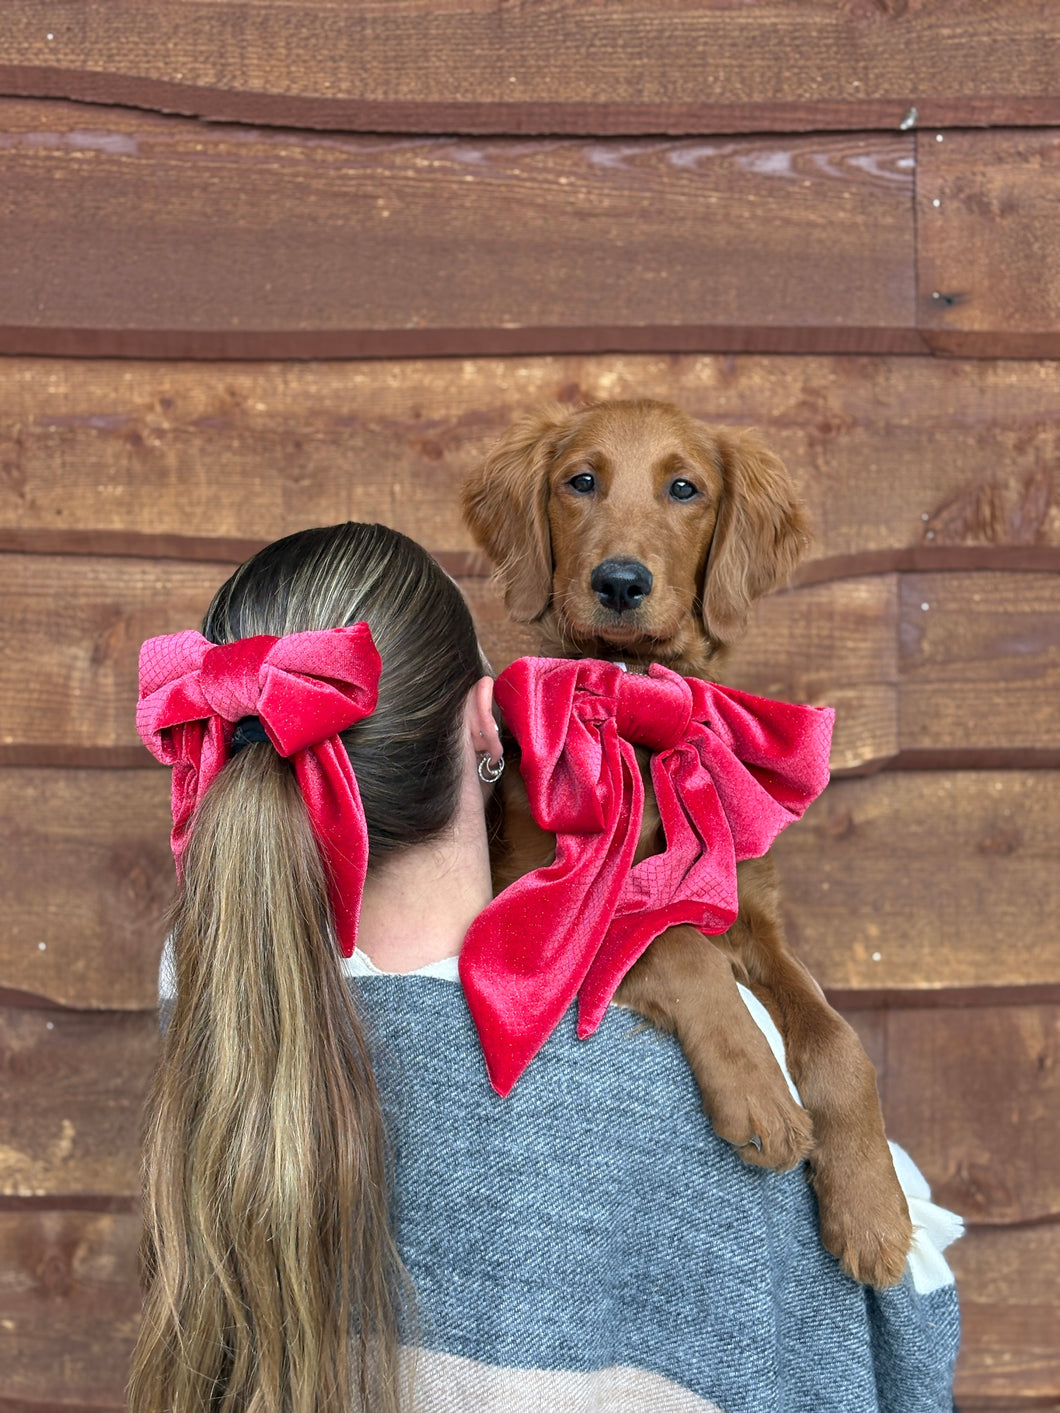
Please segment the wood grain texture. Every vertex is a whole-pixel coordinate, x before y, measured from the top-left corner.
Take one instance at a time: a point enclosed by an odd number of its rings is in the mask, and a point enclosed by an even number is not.
[[[1054,334],[1060,319],[1060,131],[1054,129],[917,135],[918,276],[921,325],[932,349],[951,354],[1031,355],[1054,350]]]
[[[848,1012],[860,1029],[865,1023],[868,1048],[877,1066],[882,1099],[892,1136],[915,1155],[938,1201],[979,1224],[1006,1225],[1056,1218],[1060,1210],[1060,1137],[1049,1120],[1057,1102],[1058,1005],[892,1009]],[[0,1008],[0,1054],[12,1097],[0,1118],[0,1191],[12,1197],[52,1198],[59,1207],[72,1196],[132,1199],[138,1191],[137,1158],[139,1112],[157,1046],[155,1013],[117,1014]]]
[[[23,1408],[117,1410],[125,1408],[124,1388],[139,1312],[136,1254],[140,1226],[138,1215],[92,1214],[58,1209],[38,1212],[0,1212],[0,1366],[4,1371],[2,1407],[16,1403]]]
[[[961,1304],[962,1342],[955,1385],[960,1409],[1015,1413],[1022,1408],[1055,1408],[1060,1392],[1060,1349],[1056,1338],[1060,1309],[1055,1274],[1060,1265],[1060,1224],[1053,1222],[1020,1228],[972,1227],[946,1254],[956,1275]]]
[[[139,1225],[135,1215],[101,1216],[58,1210],[31,1214],[0,1213],[0,1362],[5,1370],[7,1398],[38,1404],[119,1408],[138,1307],[135,1262]],[[1060,1370],[1053,1333],[1060,1314],[1053,1275],[1060,1257],[1060,1225],[1013,1227],[972,1227],[946,1254],[957,1278],[962,1308],[963,1335],[956,1387],[961,1409],[989,1409],[1012,1412],[1038,1406],[1060,1386]]]
[[[899,702],[901,685],[897,656],[900,575],[882,575],[815,585],[777,593],[757,604],[746,634],[728,654],[718,675],[727,684],[764,696],[833,706],[837,712],[831,759],[833,772],[875,768],[897,757],[902,749]]]
[[[889,1135],[910,1151],[929,1180],[934,1200],[978,1224],[1003,1225],[1060,1218],[1060,1133],[1054,1121],[1060,1097],[1060,1006],[1030,1005],[943,1010],[893,1009],[884,1012],[885,1059],[877,1075]]]
[[[832,782],[803,819],[782,834],[773,849],[780,870],[786,922],[793,945],[818,979],[831,993],[892,993],[896,999],[917,992],[1060,984],[1055,921],[1060,911],[1060,773],[1053,771],[902,772]]]
[[[888,1135],[911,1154],[930,1185],[933,1200],[975,1227],[1001,1231],[1051,1230],[1060,1225],[1060,1134],[1051,1119],[1057,1104],[1057,1059],[1060,1052],[1060,1007],[1054,1004],[954,1008],[843,1009],[874,1063]]]
[[[0,770],[0,893],[5,898],[4,924],[0,937],[0,993],[6,990],[80,1009],[148,1009],[154,1004],[164,913],[174,885],[169,846],[169,774],[161,770],[108,771],[26,770]]]
[[[913,137],[906,134],[714,139],[481,139],[346,136],[210,126],[118,109],[85,110],[81,106],[0,100],[0,238],[7,255],[0,271],[0,352],[277,357],[374,354],[700,347],[916,351],[913,231]]]
[[[543,7],[486,5],[477,0],[336,3],[326,0],[294,6],[278,0],[218,4],[125,0],[53,3],[43,13],[28,0],[7,6],[0,91],[78,98],[261,123],[388,131],[637,133],[881,126],[894,130],[915,103],[921,122],[956,124],[1049,121],[1056,102],[1055,16],[1042,0],[949,0],[941,5],[773,0],[743,11],[724,0],[671,0],[658,6],[638,0],[592,7],[569,0]]]
[[[49,745],[59,749],[120,748],[138,765],[149,760],[134,731],[138,647],[147,637],[197,624],[213,592],[228,575],[230,566],[127,560],[115,574],[116,561],[51,558],[44,556],[4,556],[0,561],[0,574],[7,582],[0,592],[0,612],[5,622],[10,670],[0,669],[0,758],[28,737],[47,753]]]
[[[952,573],[870,576],[815,585],[776,594],[758,604],[746,636],[732,652],[722,671],[723,680],[760,694],[836,706],[833,771],[865,771],[875,762],[925,767],[965,761],[981,765],[1023,762],[1051,766],[1060,763],[1060,728],[1055,707],[1060,659],[1060,579],[1054,573]]]
[[[0,546],[42,552],[65,546],[88,553],[239,560],[248,548],[304,526],[351,518],[389,522],[443,554],[473,549],[458,508],[461,482],[515,417],[544,402],[649,396],[673,401],[708,423],[756,429],[788,466],[808,507],[816,535],[803,576],[941,563],[962,555],[1013,568],[1036,557],[1060,567],[1060,508],[1055,481],[1060,452],[1056,365],[1050,362],[839,357],[629,355],[561,358],[214,364],[11,358],[0,376]]]
[[[1056,712],[1060,682],[1060,577],[1052,574],[935,574],[902,576],[900,591],[900,672],[903,685],[900,710],[902,750],[911,753],[937,748],[944,740],[975,739],[984,750],[1005,750],[1017,745],[1010,727],[1019,719],[1019,741],[1046,754],[1060,749],[1060,713]]]
[[[0,1194],[12,1197],[53,1197],[71,1196],[131,1197],[139,1193],[138,1154],[140,1114],[157,1047],[157,1021],[154,1013],[81,1013],[59,1010],[0,1007],[0,1073],[4,1075],[5,1102],[0,1112]]]
[[[833,770],[861,774],[889,763],[907,765],[1051,765],[1060,761],[1060,742],[1055,719],[1060,583],[1056,575],[985,572],[979,574],[889,575],[837,580],[776,594],[758,605],[749,630],[723,669],[724,681],[763,695],[835,705],[839,711],[833,750]],[[212,594],[231,570],[227,565],[167,560],[0,554],[0,608],[7,630],[8,652],[0,669],[0,764],[145,764],[133,722],[138,648],[145,638],[198,623]],[[465,580],[486,653],[497,670],[535,646],[532,631],[508,621],[491,580]],[[938,632],[920,605],[934,595]]]
[[[787,830],[775,845],[790,939],[822,985],[843,1005],[983,1003],[997,987],[1011,997],[1060,996],[1055,920],[1060,913],[1060,771],[892,772],[861,780],[835,780],[802,821]],[[165,908],[175,877],[169,853],[169,781],[162,769],[112,770],[0,769],[0,889],[5,899],[5,926],[0,937],[0,995],[81,1009],[136,1010],[154,1006]]]

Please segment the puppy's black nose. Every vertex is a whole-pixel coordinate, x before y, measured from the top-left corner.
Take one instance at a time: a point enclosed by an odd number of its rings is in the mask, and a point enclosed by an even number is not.
[[[591,587],[604,607],[619,613],[638,608],[643,599],[652,592],[653,576],[646,566],[635,560],[623,559],[609,559],[596,566],[590,577]]]

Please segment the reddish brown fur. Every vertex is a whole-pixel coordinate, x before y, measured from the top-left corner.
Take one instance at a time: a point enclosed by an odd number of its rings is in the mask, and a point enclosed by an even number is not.
[[[581,409],[549,407],[514,424],[466,486],[463,507],[473,534],[496,566],[511,616],[538,625],[544,655],[619,657],[635,670],[657,660],[689,676],[712,677],[711,667],[744,626],[752,602],[787,581],[807,541],[806,523],[785,467],[754,436],[709,428],[668,404],[646,401],[598,403]],[[691,927],[672,928],[653,943],[623,981],[617,998],[681,1040],[715,1129],[750,1162],[783,1169],[808,1156],[819,1202],[823,1242],[855,1278],[882,1287],[900,1279],[912,1235],[908,1212],[887,1148],[871,1064],[855,1035],[785,944],[773,867],[768,857],[739,866],[740,916],[727,934],[710,940]],[[496,869],[498,886],[551,859],[553,840],[534,826],[518,774],[510,771],[504,787],[506,853]],[[605,606],[589,584],[594,567],[615,557],[643,564],[654,578],[650,594],[621,613]],[[740,999],[734,972],[762,996],[784,1034],[788,1063],[806,1108],[796,1106],[761,1032]],[[642,832],[641,857],[662,845],[650,803]],[[676,479],[693,485],[696,494],[679,502],[669,493]],[[587,472],[594,479],[592,493],[579,493],[570,483]]]

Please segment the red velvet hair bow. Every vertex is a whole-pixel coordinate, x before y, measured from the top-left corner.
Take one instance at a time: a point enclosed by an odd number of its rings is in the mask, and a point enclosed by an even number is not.
[[[356,779],[339,733],[374,712],[382,664],[366,623],[294,634],[280,638],[262,635],[215,646],[198,632],[188,631],[147,640],[141,650],[137,729],[146,746],[162,763],[172,767],[172,848],[179,876],[195,808],[231,754],[234,723],[247,716],[257,716],[278,753],[291,760],[324,861],[340,945],[345,956],[353,953],[368,854],[366,824]]]
[[[495,1090],[505,1095],[578,995],[580,1037],[594,1031],[622,978],[651,941],[670,926],[689,923],[708,935],[727,931],[737,916],[736,862],[764,854],[782,829],[798,818],[827,785],[833,710],[776,702],[680,675],[657,664],[641,675],[603,661],[526,658],[514,662],[496,681],[496,699],[521,751],[521,769],[534,820],[557,837],[555,862],[524,876],[499,894],[472,924],[461,951],[460,973]],[[645,793],[633,746],[651,749],[651,777],[667,844],[665,851],[634,865]]]

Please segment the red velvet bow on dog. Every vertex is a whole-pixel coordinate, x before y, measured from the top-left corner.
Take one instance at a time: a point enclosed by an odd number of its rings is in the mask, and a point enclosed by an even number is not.
[[[798,818],[827,785],[833,710],[770,701],[652,666],[646,675],[627,673],[616,663],[524,657],[511,665],[496,681],[496,699],[521,751],[521,770],[536,824],[556,835],[556,861],[521,878],[499,894],[471,925],[460,956],[461,977],[494,1088],[505,1095],[578,995],[580,1037],[593,1033],[625,973],[654,938],[672,925],[691,924],[708,935],[727,931],[737,916],[736,862],[764,854],[782,829]],[[652,751],[651,776],[666,841],[665,851],[632,865],[642,823],[644,789],[634,749],[639,743]]]
[[[291,760],[324,861],[340,945],[344,955],[353,954],[368,851],[364,814],[354,772],[338,734],[374,711],[381,665],[367,624],[292,634],[284,637],[258,636],[214,646],[198,632],[188,631],[147,640],[141,650],[137,730],[155,758],[172,767],[172,848],[179,875],[194,809],[230,756],[234,723],[247,716],[258,717],[277,753]]]

